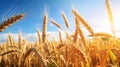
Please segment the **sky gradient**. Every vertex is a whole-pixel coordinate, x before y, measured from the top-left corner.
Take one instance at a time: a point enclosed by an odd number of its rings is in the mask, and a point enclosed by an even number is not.
[[[74,31],[74,17],[72,11],[73,8],[77,9],[77,10],[79,13],[88,23],[93,28],[95,32],[110,32],[109,24],[109,20],[105,5],[105,0],[0,0],[0,23],[1,23],[6,19],[12,16],[20,14],[25,14],[25,15],[24,19],[23,19],[6,29],[2,32],[0,32],[1,37],[7,33],[11,33],[16,34],[20,31],[24,34],[32,34],[36,33],[36,29],[40,29],[38,30],[42,31],[42,27],[43,17],[46,12],[48,14],[48,19],[52,19],[56,21],[61,25],[63,30],[67,30],[66,29],[63,19],[61,15],[61,12],[64,12],[66,15],[68,19],[70,25],[70,29],[69,27],[68,31]],[[118,36],[119,36],[120,28],[119,29],[120,23],[120,6],[120,0],[109,0],[113,14],[115,22],[115,25]],[[48,29],[47,27],[48,32],[56,32],[59,30],[56,27],[49,22],[48,23]],[[85,35],[87,32],[83,26],[82,26],[83,31],[84,29]],[[0,40],[2,40],[1,38]]]

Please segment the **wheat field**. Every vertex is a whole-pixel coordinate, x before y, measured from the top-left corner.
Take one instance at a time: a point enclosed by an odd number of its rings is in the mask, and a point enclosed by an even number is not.
[[[65,32],[65,39],[63,39],[61,31],[63,31],[61,29],[61,25],[56,22],[55,20],[48,18],[48,15],[46,14],[44,15],[42,31],[41,33],[38,29],[36,30],[37,34],[37,38],[35,43],[32,43],[27,40],[23,39],[22,34],[23,33],[19,33],[18,36],[18,41],[17,43],[11,35],[12,34],[8,34],[8,38],[6,42],[2,43],[0,46],[0,67],[120,67],[120,39],[116,37],[115,33],[114,24],[114,20],[112,15],[112,11],[109,3],[108,0],[106,0],[106,8],[110,22],[111,31],[113,34],[113,35],[108,33],[100,32],[95,32],[85,19],[84,19],[76,9],[73,9],[71,12],[73,13],[75,22],[74,25],[75,25],[75,29],[73,33],[74,34],[69,34],[69,32]],[[60,29],[60,31],[58,31],[59,39],[60,40],[54,40],[56,39],[49,40],[47,37],[47,27],[48,21],[49,21],[59,29]],[[12,17],[0,24],[0,32],[4,31],[4,30],[18,21],[22,19],[24,20],[24,14],[20,14]],[[70,28],[69,23],[68,17],[64,14],[66,13],[62,13],[61,15],[64,21],[64,23],[66,26],[66,28]],[[86,38],[82,29],[80,26],[80,24],[84,25],[84,26],[88,31],[90,35],[87,36],[90,38]]]

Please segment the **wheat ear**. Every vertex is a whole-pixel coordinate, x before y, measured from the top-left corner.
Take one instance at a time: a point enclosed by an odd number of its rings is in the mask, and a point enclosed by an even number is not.
[[[1,54],[0,55],[1,56],[3,56],[10,53],[19,52],[16,50],[11,50],[6,52],[5,52]]]
[[[10,35],[12,34],[8,34],[8,40],[11,46],[15,45],[14,44],[14,41],[12,36]]]
[[[71,11],[73,12],[76,17],[77,17],[80,22],[81,20],[81,22],[92,35],[94,35],[94,31],[93,30],[90,26],[79,14],[76,10]]]
[[[50,19],[50,22],[56,26],[61,29],[61,26],[54,20]]]
[[[88,35],[91,36],[98,36],[110,38],[113,38],[113,36],[107,33],[99,32],[97,33],[96,33],[93,35]]]
[[[46,14],[44,17],[43,24],[42,37],[42,42],[45,42],[46,38],[47,25],[48,17]]]
[[[114,18],[113,17],[111,8],[109,3],[108,0],[106,0],[106,7],[108,14],[109,17],[111,30],[115,37],[115,31],[114,22]]]
[[[72,44],[72,49],[75,50],[76,53],[80,56],[82,61],[84,61],[84,63],[87,63],[87,57],[85,53],[86,52],[84,52],[80,49],[73,45]]]
[[[69,28],[69,23],[67,18],[65,14],[63,13],[62,12],[62,16],[64,20],[66,27]]]
[[[41,35],[40,36],[40,31],[37,29],[38,38],[39,44],[42,42]]]
[[[59,33],[59,38],[61,45],[63,43],[62,36],[62,34],[60,30]]]
[[[4,21],[0,24],[0,32],[1,32],[13,24],[17,22],[23,18],[24,16],[24,14],[20,14],[16,16],[13,16]]]
[[[37,55],[39,60],[43,63],[44,67],[48,67],[46,62],[42,55],[42,54],[39,53],[38,50],[37,50],[34,48],[30,48],[26,53],[24,57],[23,58],[23,62],[21,62],[21,65],[24,65],[24,63],[27,57],[33,52]]]
[[[75,30],[74,37],[73,41],[76,42],[78,39],[78,31],[80,23],[78,21],[76,16],[75,20],[75,24],[76,26]]]

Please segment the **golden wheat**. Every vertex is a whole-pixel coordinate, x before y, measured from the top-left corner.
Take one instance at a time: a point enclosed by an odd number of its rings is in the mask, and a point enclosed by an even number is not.
[[[73,41],[76,42],[78,39],[78,31],[80,24],[76,16],[75,19],[75,26],[76,24],[75,32],[73,37],[74,37]]]
[[[87,46],[88,46],[85,38],[83,33],[81,29],[79,27],[78,31],[81,38],[81,40],[84,46],[87,48]]]
[[[74,13],[75,17],[77,17],[80,22],[81,20],[81,22],[92,35],[94,35],[94,31],[93,30],[90,26],[79,14],[76,10],[71,11]]]
[[[106,7],[108,14],[110,22],[113,23],[114,21],[111,9],[110,5],[108,1],[109,0],[106,0]]]
[[[107,33],[100,32],[96,33],[95,33],[85,20],[80,16],[76,10],[73,10],[73,12],[75,16],[75,27],[73,39],[72,41],[71,35],[70,33],[65,31],[65,33],[66,39],[62,39],[61,31],[59,31],[59,38],[61,38],[57,41],[56,39],[48,40],[46,35],[47,33],[47,24],[48,16],[46,15],[44,16],[42,34],[42,38],[39,30],[36,31],[38,35],[37,42],[36,44],[30,42],[25,39],[22,39],[22,36],[20,32],[18,35],[18,42],[15,42],[10,34],[8,36],[8,42],[7,42],[0,44],[0,67],[107,67],[111,65],[112,66],[119,67],[120,65],[120,48],[119,43],[120,45],[120,39],[113,36]],[[94,37],[90,39],[85,38],[84,34],[81,27],[80,26],[80,22],[85,26],[90,33],[89,37],[90,36]],[[66,23],[67,22],[66,19],[65,15],[62,15],[62,16],[66,24],[66,27],[69,28],[69,24]],[[110,5],[108,4],[108,0],[106,0],[107,7],[109,7],[106,9],[110,10]],[[102,40],[101,37],[111,38],[108,40]],[[55,21],[53,24],[57,26],[59,28]],[[13,24],[9,24],[7,25],[11,25]],[[38,44],[40,45],[35,45]],[[81,46],[83,45],[84,47]],[[21,47],[23,48],[18,48]]]
[[[88,35],[90,36],[94,36],[92,37],[96,36],[100,36],[109,38],[113,38],[113,36],[107,33],[101,32],[97,32],[99,33],[95,33],[94,35]]]
[[[56,26],[61,29],[61,26],[55,21],[51,19],[50,18],[50,22]]]
[[[114,35],[115,37],[115,31],[114,22],[114,18],[113,17],[111,8],[109,3],[108,0],[106,0],[106,7],[108,14],[110,22],[111,31]]]
[[[0,24],[0,32],[1,32],[7,28],[14,23],[18,22],[20,20],[24,17],[24,14],[20,14],[16,16],[13,16],[4,21]]]
[[[19,51],[16,50],[12,50],[5,52],[2,54],[0,54],[0,56],[2,56],[10,53],[17,52]]]
[[[37,32],[39,44],[42,42],[41,35],[40,36],[40,32],[37,28]]]
[[[60,30],[59,33],[59,38],[61,45],[63,43],[62,36],[62,34]]]
[[[12,36],[10,35],[12,34],[8,34],[8,37],[9,43],[12,47],[14,44],[14,42],[12,41],[14,41]]]
[[[61,61],[62,60],[65,67],[67,67],[66,61],[65,60],[63,56],[61,54],[60,57]]]
[[[46,14],[44,17],[43,23],[42,36],[42,42],[45,42],[46,38],[47,25],[48,17]]]
[[[19,42],[19,49],[21,49],[23,43],[22,36],[21,32],[20,31],[18,35],[19,39],[18,38]]]
[[[64,20],[66,27],[69,28],[69,23],[67,18],[65,14],[63,13],[62,12],[62,16]]]
[[[26,53],[23,59],[23,63],[22,61],[21,65],[24,65],[24,63],[26,59],[31,53],[32,52],[33,52],[37,55],[39,60],[43,63],[44,67],[48,67],[46,62],[40,53],[34,48],[30,48]]]
[[[75,50],[76,53],[80,56],[81,56],[82,61],[85,63],[87,63],[87,57],[84,52],[75,46],[73,45],[71,45],[73,50]]]

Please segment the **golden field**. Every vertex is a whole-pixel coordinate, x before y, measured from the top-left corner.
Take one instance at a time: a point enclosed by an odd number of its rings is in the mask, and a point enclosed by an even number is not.
[[[49,21],[57,27],[57,28],[61,29],[61,27],[55,20],[51,19],[49,20],[48,15],[46,14],[44,15],[42,32],[41,34],[39,30],[36,31],[38,36],[35,43],[32,43],[22,38],[22,33],[19,33],[18,35],[19,37],[18,42],[15,41],[13,37],[9,34],[8,33],[8,38],[6,42],[2,43],[0,46],[0,67],[119,67],[120,65],[120,39],[116,37],[116,35],[114,25],[114,20],[112,15],[112,11],[109,4],[108,0],[106,0],[106,9],[108,13],[108,17],[110,21],[111,33],[112,31],[113,35],[108,33],[98,32],[96,33],[88,23],[81,16],[76,9],[73,9],[72,12],[74,16],[75,21],[74,26],[75,24],[75,29],[73,33],[71,34],[68,33],[70,32],[64,32],[65,36],[65,39],[62,38],[64,38],[61,33],[62,30],[58,31],[59,33],[59,40],[54,39],[50,40],[47,37],[47,22]],[[24,14],[19,14],[21,15],[14,16],[5,21],[1,24],[0,25],[0,32],[1,32],[8,27],[23,18],[24,18]],[[65,23],[67,29],[68,27],[69,29],[69,22],[65,13],[62,13],[61,15]],[[87,29],[90,34],[87,38],[86,38],[82,29],[80,26],[81,24]]]

